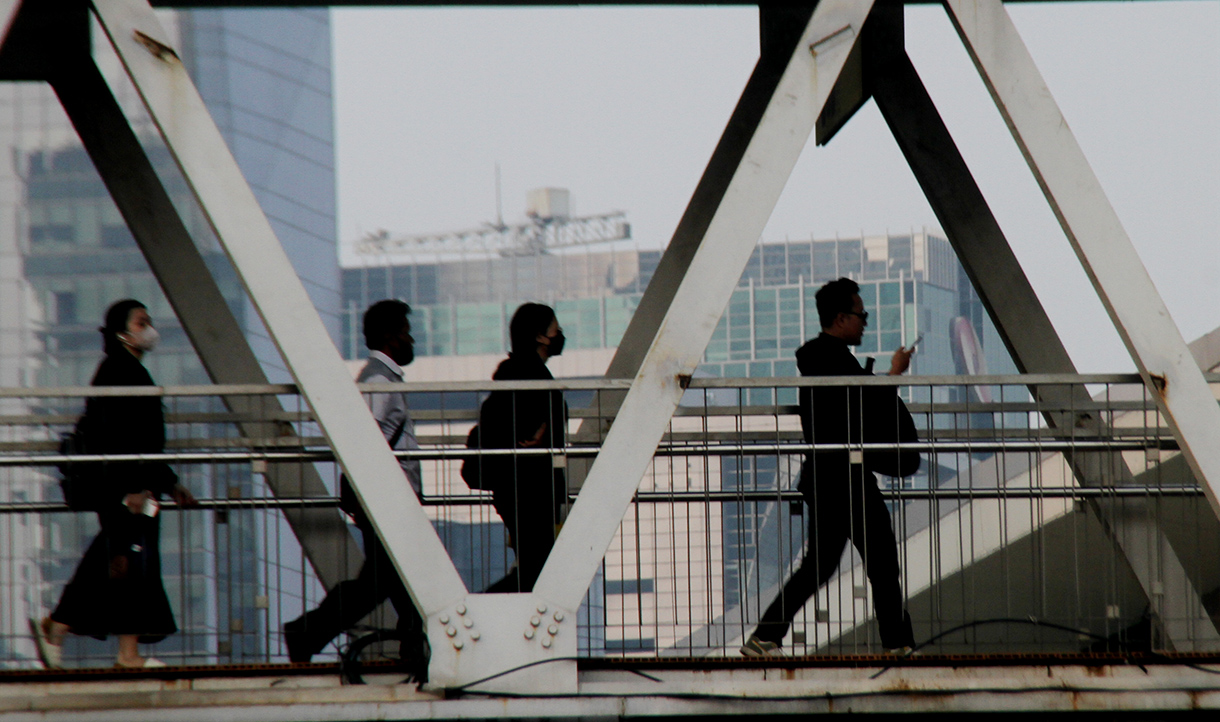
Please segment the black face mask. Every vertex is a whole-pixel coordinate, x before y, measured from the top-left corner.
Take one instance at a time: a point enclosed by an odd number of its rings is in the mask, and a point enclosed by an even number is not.
[[[414,359],[414,340],[409,341],[396,337],[397,338],[387,339],[386,355],[390,356],[399,366],[408,366]]]
[[[548,348],[548,355],[552,357],[559,356],[562,354],[566,338],[561,329],[554,337],[550,337],[550,342]]]

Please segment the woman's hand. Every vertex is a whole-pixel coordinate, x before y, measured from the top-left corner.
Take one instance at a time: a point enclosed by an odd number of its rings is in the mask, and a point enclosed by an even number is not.
[[[123,498],[123,503],[132,514],[142,514],[145,503],[152,498],[151,491],[145,490],[138,493],[129,493]]]
[[[542,442],[543,437],[547,429],[547,424],[544,422],[539,428],[532,438],[524,441],[519,442],[519,446],[523,448],[531,448],[539,446]]]
[[[169,493],[173,500],[181,507],[194,507],[200,505],[197,500],[186,487],[181,484],[176,484]]]

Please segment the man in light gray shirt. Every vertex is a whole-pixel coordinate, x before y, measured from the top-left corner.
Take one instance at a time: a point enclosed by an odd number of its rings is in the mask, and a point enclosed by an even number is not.
[[[373,393],[365,395],[372,412],[391,448],[396,451],[415,450],[419,448],[413,422],[408,412],[406,393]],[[357,383],[399,383],[405,381],[401,366],[387,354],[379,350],[370,350],[367,362],[357,377]],[[422,497],[421,465],[418,459],[399,457],[399,463],[417,496]],[[409,322],[404,331],[409,339]],[[408,343],[406,347],[410,349],[412,344]],[[411,362],[407,360],[403,365]]]
[[[364,511],[345,478],[341,478],[341,508],[353,516],[364,538],[365,561],[356,579],[340,583],[330,591],[319,607],[284,625],[284,636],[290,660],[294,662],[308,662],[338,634],[354,625],[388,597],[397,610],[402,659],[417,682],[426,682],[429,650],[422,620]],[[402,367],[414,360],[413,339],[410,333],[409,306],[401,301],[385,300],[373,304],[364,315],[363,330],[370,357],[358,377],[357,382],[402,382]],[[419,448],[404,392],[366,394],[367,401],[390,447],[397,451]],[[418,459],[400,458],[401,467],[417,497],[422,494],[420,463]]]

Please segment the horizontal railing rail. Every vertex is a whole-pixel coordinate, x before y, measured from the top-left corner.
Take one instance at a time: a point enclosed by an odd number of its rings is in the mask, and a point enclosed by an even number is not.
[[[1151,496],[1200,497],[1204,493],[1200,486],[1125,486],[1102,488],[1063,487],[1046,487],[1011,489],[940,488],[907,490],[897,489],[880,491],[881,496],[890,500],[940,499],[952,500],[973,499],[1034,499],[1138,498]],[[785,491],[647,492],[635,493],[633,502],[648,504],[663,504],[677,502],[801,502],[805,498],[799,491]],[[338,508],[341,504],[339,497],[310,497],[292,498],[279,497],[251,499],[199,499],[195,505],[185,507],[168,499],[160,504],[164,509],[177,511],[196,510]],[[424,506],[491,505],[491,492],[439,496],[424,495],[420,500]],[[0,514],[29,513],[76,512],[63,503],[49,502],[0,502]],[[575,502],[579,495],[571,494],[568,501]]]
[[[1139,374],[1008,374],[961,376],[950,375],[898,376],[811,377],[807,376],[748,378],[691,377],[686,388],[752,389],[786,387],[853,386],[989,386],[1097,385],[1144,384]],[[81,398],[115,396],[162,396],[201,397],[293,395],[299,393],[295,384],[207,384],[201,385],[131,387],[0,387],[0,398]],[[598,378],[564,378],[552,380],[508,380],[377,383],[356,383],[356,387],[363,393],[405,392],[410,393],[462,393],[499,390],[545,390],[578,391],[630,390],[631,380]],[[1220,383],[1220,373],[1207,373],[1203,376],[1208,383]]]
[[[656,449],[656,456],[719,456],[829,453],[851,451],[924,451],[977,453],[990,452],[1029,452],[1178,450],[1177,440],[1131,441],[1062,438],[1032,441],[995,441],[989,442],[945,441],[877,443],[837,443],[674,444],[663,444]],[[279,463],[335,461],[334,453],[327,451],[267,451],[227,452],[217,451],[150,454],[49,454],[18,456],[0,455],[0,466],[54,466],[71,463],[92,464],[117,463],[156,463],[225,464],[237,462],[259,461]],[[463,460],[473,457],[564,457],[593,458],[599,455],[602,447],[589,445],[557,448],[483,449],[442,449],[392,452],[399,459],[436,460]]]

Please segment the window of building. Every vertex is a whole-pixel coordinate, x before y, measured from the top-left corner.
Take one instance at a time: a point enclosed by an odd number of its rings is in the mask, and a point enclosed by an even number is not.
[[[637,652],[650,652],[655,651],[656,647],[655,639],[651,638],[638,639],[605,640],[605,650],[610,651]]]
[[[31,243],[59,242],[70,243],[75,242],[75,228],[69,224],[62,224],[48,223],[41,225],[31,225],[29,232]]]
[[[65,292],[53,292],[52,297],[53,308],[49,309],[51,317],[55,319],[55,322],[62,325],[78,323],[76,293],[67,291]]]
[[[131,247],[135,245],[134,238],[126,225],[116,225],[106,224],[101,227],[100,234],[101,246],[108,248],[118,248]]]
[[[654,579],[650,578],[636,579],[608,580],[607,579],[605,589],[606,594],[642,594],[653,593],[655,589]]]

